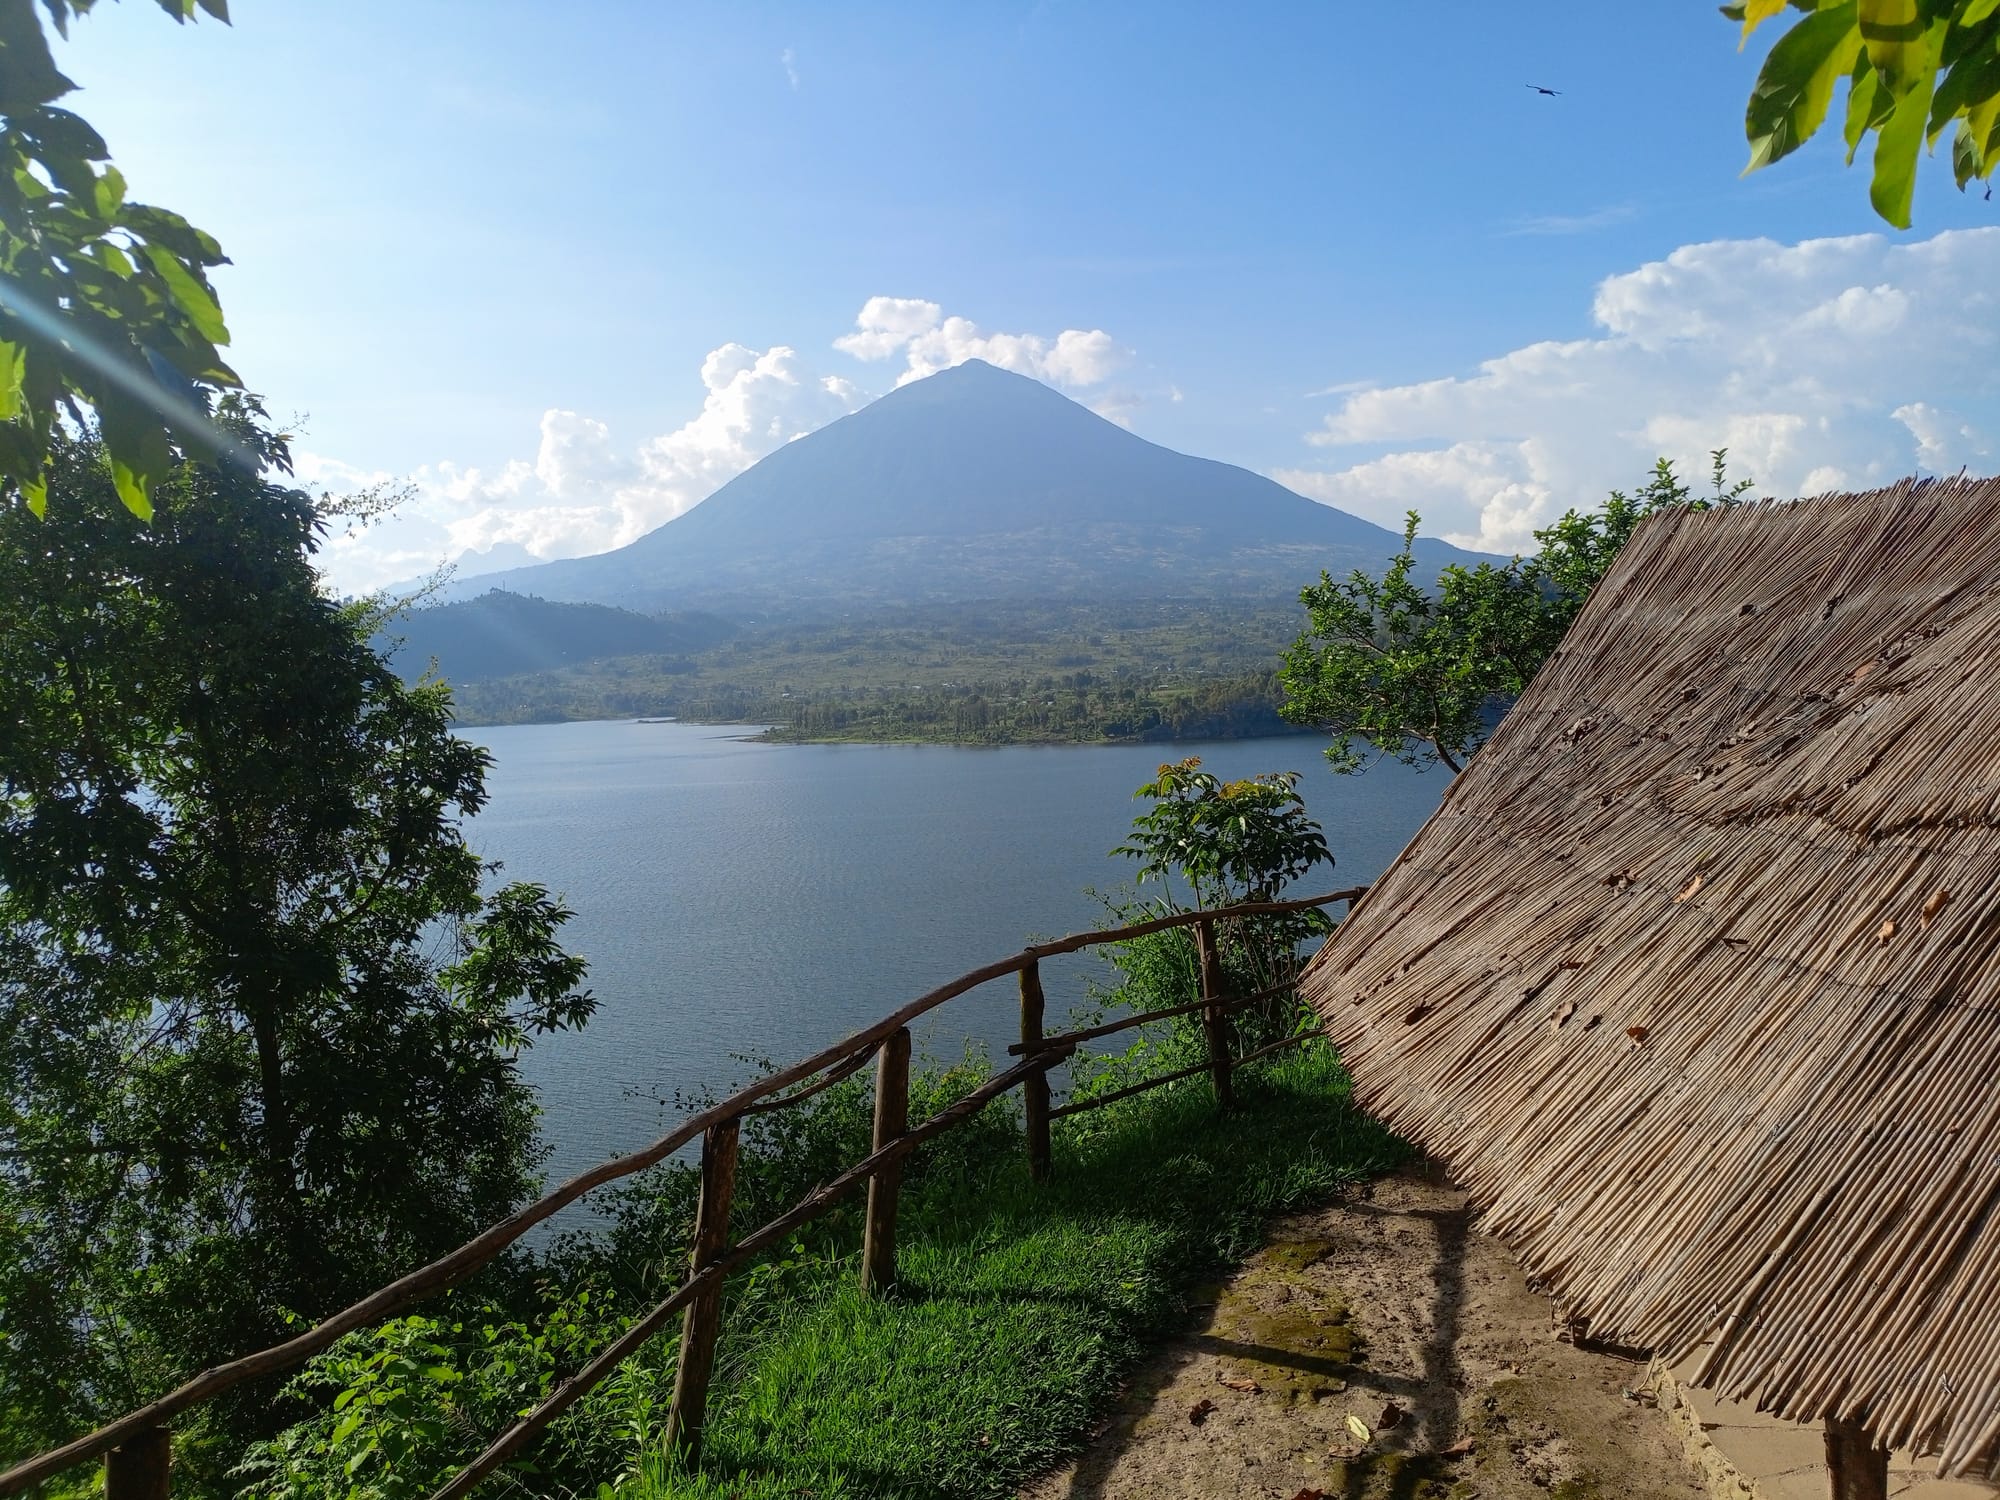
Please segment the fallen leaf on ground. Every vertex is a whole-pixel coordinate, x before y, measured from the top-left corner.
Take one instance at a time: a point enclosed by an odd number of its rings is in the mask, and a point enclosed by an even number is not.
[[[1405,1414],[1405,1409],[1395,1402],[1390,1400],[1385,1406],[1378,1420],[1378,1430],[1388,1430],[1397,1426]]]
[[[1373,1434],[1368,1426],[1361,1419],[1349,1413],[1345,1418],[1347,1429],[1364,1445],[1372,1439]]]
[[[1922,909],[1920,920],[1920,931],[1926,931],[1931,923],[1953,898],[1950,891],[1939,888],[1925,903]]]
[[[1703,882],[1702,876],[1696,874],[1680,891],[1673,900],[1677,904],[1690,899],[1701,890]]]
[[[1897,928],[1894,919],[1888,919],[1883,922],[1877,933],[1877,939],[1878,945],[1886,945],[1895,935]]]
[[[1648,1032],[1644,1026],[1634,1025],[1626,1028],[1626,1035],[1636,1043],[1643,1043],[1646,1039]]]
[[[1222,1379],[1219,1383],[1227,1388],[1249,1394],[1256,1394],[1261,1393],[1262,1388],[1255,1380],[1245,1379]]]
[[[1467,1436],[1462,1438],[1443,1450],[1443,1455],[1449,1457],[1460,1457],[1472,1453],[1475,1443],[1474,1437]]]
[[[1189,1414],[1189,1420],[1192,1425],[1200,1426],[1205,1422],[1209,1414],[1216,1409],[1213,1402],[1204,1397],[1194,1405]]]
[[[1323,1490],[1307,1487],[1301,1489],[1293,1496],[1291,1500],[1326,1500],[1326,1495]]]
[[[1343,1445],[1330,1450],[1328,1457],[1337,1460],[1350,1460],[1360,1456],[1363,1450],[1359,1446]]]

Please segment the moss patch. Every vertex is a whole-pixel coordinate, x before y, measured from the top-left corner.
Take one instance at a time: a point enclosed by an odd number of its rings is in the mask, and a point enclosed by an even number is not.
[[[1348,1305],[1309,1280],[1304,1272],[1326,1258],[1334,1247],[1327,1241],[1281,1241],[1260,1254],[1245,1275],[1219,1296],[1211,1334],[1228,1360],[1231,1378],[1253,1380],[1275,1399],[1297,1405],[1312,1404],[1345,1390],[1354,1370],[1366,1360],[1366,1340],[1352,1325]]]
[[[1325,1491],[1330,1495],[1339,1495],[1344,1500],[1467,1500],[1478,1493],[1474,1486],[1453,1476],[1451,1460],[1432,1454],[1414,1454],[1396,1451],[1382,1451],[1336,1462],[1330,1469],[1332,1482]]]

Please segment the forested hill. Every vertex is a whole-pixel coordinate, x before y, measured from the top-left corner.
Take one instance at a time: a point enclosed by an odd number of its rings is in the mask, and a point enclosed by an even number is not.
[[[469,681],[442,661],[463,724],[670,716],[707,722],[764,723],[786,738],[944,741],[966,743],[1079,742],[1265,735],[1291,729],[1278,716],[1273,664],[1298,627],[1295,607],[1124,601],[1098,604],[1018,601],[920,609],[745,630],[707,649],[673,654],[633,654],[552,670]]]
[[[607,606],[552,601],[494,589],[469,600],[414,610],[387,623],[378,638],[405,680],[418,679],[435,663],[441,675],[455,686],[521,674],[547,672],[609,658],[635,655],[670,656],[703,650],[735,634],[733,626],[712,617],[693,615],[655,617]]]

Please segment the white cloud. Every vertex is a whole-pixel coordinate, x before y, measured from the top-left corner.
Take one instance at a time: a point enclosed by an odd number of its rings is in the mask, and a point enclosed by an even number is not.
[[[1074,389],[1101,384],[1125,365],[1131,356],[1103,330],[1065,329],[1052,338],[1035,334],[986,333],[968,318],[945,315],[940,305],[926,300],[877,296],[867,300],[856,319],[856,331],[835,340],[835,348],[867,362],[902,356],[906,363],[896,382],[899,386],[976,358],[1008,370]]]
[[[1553,214],[1529,216],[1515,220],[1502,231],[1503,236],[1564,236],[1585,234],[1628,221],[1637,215],[1637,206],[1631,203],[1617,203],[1579,214]]]
[[[1593,304],[1596,338],[1535,343],[1486,361],[1468,376],[1352,391],[1307,441],[1327,448],[1366,447],[1342,467],[1278,470],[1274,477],[1306,494],[1393,526],[1410,506],[1423,511],[1426,531],[1466,545],[1505,553],[1531,545],[1531,532],[1569,507],[1592,505],[1610,487],[1635,487],[1658,456],[1673,457],[1685,473],[1706,474],[1708,450],[1728,446],[1733,473],[1754,475],[1763,493],[1790,495],[1884,483],[1919,468],[1935,472],[1994,465],[1992,434],[2000,420],[2000,229],[1973,229],[1904,245],[1874,234],[1785,245],[1763,240],[1699,243],[1600,284]]]
[[[561,407],[543,413],[535,454],[484,467],[439,460],[410,476],[420,498],[395,518],[362,537],[341,538],[321,555],[336,586],[361,590],[426,572],[448,557],[508,543],[547,559],[597,553],[629,542],[691,508],[768,453],[864,405],[871,395],[842,374],[817,370],[793,348],[778,344],[762,351],[732,342],[712,350],[701,363],[702,409],[676,428],[636,443],[620,438],[601,420]],[[898,385],[975,357],[1076,390],[1102,385],[1128,356],[1103,330],[1065,330],[1052,335],[987,333],[929,301],[875,297],[863,306],[855,332],[835,341],[835,348],[867,362],[903,358]],[[387,475],[362,475],[335,460],[313,456],[310,463],[336,488],[354,488]],[[1123,422],[1141,402],[1131,391],[1098,392],[1105,413]]]
[[[1304,399],[1315,399],[1333,396],[1344,396],[1375,389],[1381,382],[1373,379],[1355,379],[1325,386],[1305,393]]]
[[[800,87],[800,77],[796,64],[796,57],[794,49],[787,47],[781,51],[779,59],[791,90],[796,93]]]
[[[777,447],[859,407],[864,395],[848,380],[809,374],[796,350],[780,345],[761,352],[733,342],[709,352],[700,371],[705,396],[700,412],[682,425],[631,448],[618,443],[605,423],[568,410],[551,409],[542,417],[540,443],[533,463],[515,459],[491,474],[442,462],[415,476],[427,497],[451,509],[439,513],[454,551],[516,542],[542,558],[582,555],[622,545],[680,514]]]
[[[1984,465],[1990,467],[1994,458],[1994,446],[1982,431],[1968,422],[1949,416],[1927,402],[1917,401],[1896,408],[1891,415],[1908,429],[1917,444],[1917,461],[1922,468],[1938,474]]]

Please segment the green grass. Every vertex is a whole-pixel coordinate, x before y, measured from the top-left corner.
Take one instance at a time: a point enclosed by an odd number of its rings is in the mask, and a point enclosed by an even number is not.
[[[1345,1076],[1328,1048],[1315,1042],[1239,1076],[1240,1109],[1218,1118],[1205,1079],[1176,1085],[1058,1125],[1054,1182],[1035,1188],[1015,1152],[967,1161],[959,1171],[929,1174],[903,1199],[899,1284],[888,1298],[866,1298],[855,1287],[852,1256],[829,1257],[785,1290],[783,1315],[764,1320],[746,1345],[723,1344],[723,1379],[712,1395],[703,1471],[692,1475],[655,1460],[619,1488],[625,1500],[751,1500],[802,1496],[973,1500],[1010,1494],[1020,1481],[1077,1451],[1149,1344],[1184,1322],[1190,1288],[1250,1255],[1272,1214],[1321,1202],[1348,1184],[1393,1166],[1405,1148],[1350,1106]]]

